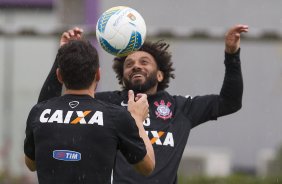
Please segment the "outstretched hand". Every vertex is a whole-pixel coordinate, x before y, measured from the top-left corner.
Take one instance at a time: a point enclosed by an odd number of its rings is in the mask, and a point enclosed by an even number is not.
[[[248,25],[244,25],[240,24],[238,25],[237,25],[228,30],[226,34],[225,35],[225,52],[226,52],[230,54],[236,53],[240,46],[240,34],[244,32],[248,32]]]
[[[134,118],[136,122],[139,121],[137,122],[143,123],[143,122],[148,116],[149,108],[148,110],[149,106],[147,99],[147,95],[145,94],[137,94],[136,98],[135,96],[134,98],[134,92],[131,90],[129,90],[128,93],[128,110],[131,114],[133,118]],[[142,123],[141,126],[143,126]]]
[[[83,31],[83,29],[76,27],[74,28],[69,30],[63,33],[60,40],[60,47],[66,44],[71,40],[77,40],[81,39]]]

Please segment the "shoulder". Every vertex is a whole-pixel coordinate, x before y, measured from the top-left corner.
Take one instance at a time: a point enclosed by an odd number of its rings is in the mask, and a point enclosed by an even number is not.
[[[116,96],[120,96],[121,92],[122,91],[107,91],[103,92],[99,92],[95,93],[95,98],[99,99],[102,98]]]
[[[126,96],[124,91],[108,91],[106,92],[99,92],[95,94],[95,98],[100,100],[108,102],[114,104],[120,105],[121,101],[125,98],[126,98]]]
[[[190,95],[173,95],[173,98],[179,100],[190,100],[194,98]]]
[[[96,100],[103,105],[106,111],[108,117],[113,121],[116,128],[119,129],[123,127],[123,128],[127,127],[127,128],[131,126],[134,121],[134,120],[130,113],[127,109],[127,108],[121,106],[106,102],[100,100]]]
[[[36,114],[36,113],[41,111],[47,107],[48,105],[48,107],[52,105],[52,104],[57,102],[60,97],[53,97],[55,98],[51,98],[51,99],[40,102],[34,105],[30,111],[30,115],[32,114]]]
[[[217,100],[218,95],[214,94],[209,94],[207,95],[199,95],[195,96],[185,95],[186,96],[179,95],[175,95],[173,96],[179,104],[179,102],[185,102],[186,104],[189,103],[199,103],[197,102],[208,103],[206,102]]]
[[[43,101],[38,103],[34,105],[30,111],[30,115],[32,113],[34,113],[43,108],[50,100],[45,100],[47,101]]]
[[[171,99],[172,97],[174,99],[176,103],[189,102],[191,102],[194,97],[190,95],[186,94],[186,95],[175,94],[177,95],[171,95]]]
[[[39,107],[37,108],[44,107],[46,105],[56,102],[61,98],[63,97],[61,96],[57,97],[54,97],[50,99],[37,103],[35,106]]]
[[[100,104],[106,111],[107,112],[108,112],[110,116],[114,118],[120,119],[123,118],[119,116],[124,115],[128,116],[130,114],[125,107],[120,106],[107,101],[99,100],[101,99],[96,99],[96,102]]]
[[[105,114],[113,124],[116,130],[123,132],[129,130],[131,130],[135,123],[135,121],[128,110],[124,107],[119,106],[117,105],[104,102],[106,109],[106,114]]]
[[[47,101],[43,101],[34,105],[29,112],[28,116],[27,121],[28,124],[33,122],[37,119],[39,115],[45,107],[46,103],[48,103],[49,100],[45,100]]]

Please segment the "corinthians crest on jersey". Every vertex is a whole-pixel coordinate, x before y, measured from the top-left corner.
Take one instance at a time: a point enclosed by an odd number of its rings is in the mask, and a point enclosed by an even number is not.
[[[165,120],[170,118],[172,117],[172,113],[170,107],[172,104],[169,102],[165,103],[164,100],[162,100],[159,102],[155,101],[154,104],[157,108],[155,112],[155,113],[157,117],[157,118],[161,118]]]

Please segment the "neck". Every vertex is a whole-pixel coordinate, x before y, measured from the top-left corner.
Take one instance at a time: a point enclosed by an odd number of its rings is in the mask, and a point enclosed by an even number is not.
[[[155,86],[151,88],[144,93],[148,95],[153,95],[157,93],[157,86]]]
[[[88,89],[76,90],[70,89],[66,89],[64,93],[65,94],[80,95],[88,95],[94,98],[95,97],[94,94],[94,89],[90,89],[90,88]]]
[[[142,93],[148,95],[153,95],[157,93],[157,85],[156,85],[152,87],[146,91],[138,92],[138,90],[134,92],[137,93]]]

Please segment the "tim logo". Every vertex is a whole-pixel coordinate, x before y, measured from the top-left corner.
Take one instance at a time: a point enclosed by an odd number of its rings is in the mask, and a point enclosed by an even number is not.
[[[73,151],[67,150],[54,150],[53,153],[53,158],[58,160],[67,161],[80,161],[81,159],[81,153]]]

